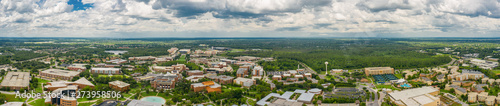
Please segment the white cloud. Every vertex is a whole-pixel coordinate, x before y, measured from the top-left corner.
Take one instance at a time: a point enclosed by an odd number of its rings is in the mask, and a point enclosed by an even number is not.
[[[0,0],[0,36],[8,36],[12,37],[33,36],[110,37],[163,37],[226,36],[299,36],[378,36],[427,36],[435,34],[429,37],[442,36],[466,36],[471,33],[477,35],[492,36],[499,30],[500,20],[500,5],[498,1],[492,0],[367,0],[240,0],[82,0],[83,4],[93,3],[93,7],[86,10],[70,11],[75,7],[67,4],[68,0]]]

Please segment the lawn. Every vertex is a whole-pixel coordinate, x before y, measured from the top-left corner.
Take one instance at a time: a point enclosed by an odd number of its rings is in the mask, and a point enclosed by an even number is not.
[[[396,88],[391,85],[382,85],[380,84],[375,86],[379,89],[386,88],[394,90],[401,90],[398,88]]]
[[[38,99],[34,101],[30,103],[29,104],[29,105],[38,106],[45,106],[45,99]]]
[[[403,78],[402,74],[394,74],[396,77],[400,79]]]
[[[35,78],[39,80],[38,81],[39,85],[35,88],[35,92],[41,93],[42,91],[43,93],[42,87],[43,89],[42,84],[43,83],[44,84],[48,84],[46,83],[51,81],[42,79],[39,78]]]
[[[181,57],[176,61],[186,61],[186,55],[181,55]]]
[[[6,100],[9,102],[23,102],[27,99],[25,98],[18,98],[20,97],[16,98],[15,96],[17,95],[3,94],[1,94],[6,96]]]
[[[500,69],[496,69],[491,71],[498,75],[500,75]]]

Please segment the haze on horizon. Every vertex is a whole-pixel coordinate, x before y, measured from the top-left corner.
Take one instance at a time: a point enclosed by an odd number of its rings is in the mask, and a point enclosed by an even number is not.
[[[0,0],[0,37],[114,37],[121,38],[156,37],[178,37],[182,38],[201,37],[500,37],[500,4],[498,0]]]

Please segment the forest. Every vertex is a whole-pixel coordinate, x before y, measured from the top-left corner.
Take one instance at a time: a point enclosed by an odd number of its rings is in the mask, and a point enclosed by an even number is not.
[[[351,40],[318,39],[307,39],[303,40],[293,39],[279,39],[274,41],[266,40],[258,40],[252,41],[252,43],[240,40],[230,41],[226,41],[222,43],[234,48],[249,49],[255,47],[262,47],[265,49],[272,49],[272,51],[257,51],[231,52],[224,55],[230,56],[243,56],[245,55],[263,57],[273,57],[284,63],[274,64],[271,62],[259,63],[271,70],[282,70],[279,68],[289,68],[298,66],[292,61],[297,61],[305,63],[314,70],[319,71],[324,71],[325,67],[324,62],[329,62],[328,67],[330,68],[347,69],[357,69],[367,67],[389,66],[398,69],[404,69],[435,66],[445,64],[452,60],[448,55],[435,55],[435,53],[420,53],[415,51],[426,47],[414,46],[404,43],[400,43],[388,40],[367,39]],[[222,45],[218,43],[217,45]]]
[[[300,63],[294,60],[286,59],[278,59],[280,60],[272,61],[259,61],[258,64],[264,67],[262,68],[267,71],[280,71],[293,70],[297,69],[297,65]]]

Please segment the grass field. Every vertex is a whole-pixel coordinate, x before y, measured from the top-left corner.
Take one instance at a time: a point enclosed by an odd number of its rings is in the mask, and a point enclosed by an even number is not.
[[[20,97],[16,98],[16,95],[4,94],[1,94],[6,96],[6,100],[9,102],[23,102],[27,99],[25,98],[18,98]]]
[[[394,90],[401,90],[398,88],[396,88],[391,85],[377,85],[375,86],[379,89],[386,88]]]
[[[176,61],[184,61],[185,63],[186,59],[186,55],[181,55],[181,57],[178,57],[180,58]]]
[[[43,92],[42,87],[42,82],[44,84],[48,84],[46,83],[51,81],[42,79],[39,78],[35,78],[39,80],[38,81],[39,85],[35,88],[35,92],[41,92],[39,93]]]
[[[497,75],[500,75],[500,69],[496,69],[491,71],[493,72]]]
[[[29,105],[38,106],[46,106],[45,103],[45,99],[39,99],[34,101],[30,103],[29,104]]]
[[[396,77],[400,79],[403,78],[402,74],[394,74]]]

